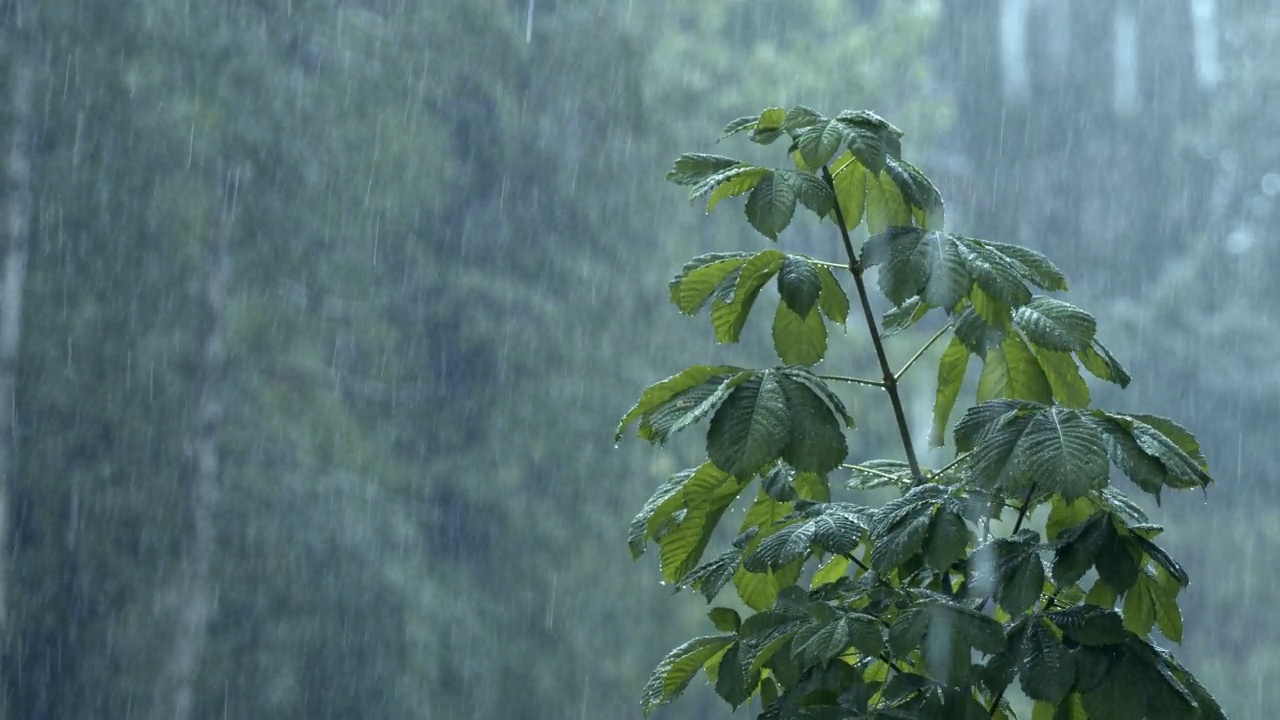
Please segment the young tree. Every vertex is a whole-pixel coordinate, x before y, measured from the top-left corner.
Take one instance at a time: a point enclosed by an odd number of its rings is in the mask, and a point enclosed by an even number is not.
[[[764,718],[1013,718],[1007,691],[1015,681],[1034,705],[1031,717],[1108,720],[1225,718],[1217,702],[1155,638],[1181,641],[1182,620],[1177,601],[1188,574],[1152,540],[1162,531],[1112,480],[1111,466],[1158,501],[1163,489],[1207,488],[1213,481],[1194,435],[1167,418],[1095,409],[1079,368],[1124,388],[1130,377],[1100,341],[1092,315],[1044,292],[1067,291],[1065,276],[1045,256],[1025,248],[944,232],[943,201],[929,179],[900,156],[901,131],[871,112],[845,112],[830,118],[800,105],[736,119],[724,131],[766,145],[785,138],[792,167],[770,169],[711,154],[682,154],[667,177],[713,208],[723,199],[746,194],[745,214],[752,227],[773,241],[791,224],[797,203],[836,227],[846,260],[836,263],[776,250],[715,253],[692,259],[670,283],[671,301],[686,315],[708,306],[717,341],[736,343],[763,287],[773,279],[780,297],[772,322],[773,346],[782,364],[768,369],[699,364],[649,387],[617,426],[617,440],[634,423],[640,437],[656,444],[709,415],[705,463],[677,473],[661,485],[631,524],[629,540],[634,557],[655,542],[664,581],[714,599],[730,582],[750,614],[715,606],[708,615],[720,633],[692,639],[666,656],[642,692],[645,713],[677,697],[701,668],[734,708],[758,696]],[[920,466],[898,385],[935,342],[949,336],[938,365],[931,445],[942,445],[972,357],[979,358],[975,401],[951,430],[956,458],[937,470]],[[904,459],[846,462],[854,419],[831,384],[880,387],[889,397]],[[828,349],[828,323],[844,325],[851,306],[837,272],[850,274],[881,379],[820,375],[813,370]],[[924,320],[941,308],[946,322],[901,369],[892,368],[882,340]],[[758,487],[731,547],[705,561],[703,555],[728,508],[755,483]],[[832,476],[840,472],[848,489],[896,488],[901,494],[878,508],[832,497]],[[864,275],[871,267],[892,308],[877,322]],[[857,250],[850,232],[863,223],[870,237]]]

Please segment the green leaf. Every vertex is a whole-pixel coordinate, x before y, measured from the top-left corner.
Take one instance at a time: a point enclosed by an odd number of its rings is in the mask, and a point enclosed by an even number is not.
[[[875,234],[885,232],[890,226],[909,226],[911,222],[911,214],[897,185],[885,170],[877,173],[868,170],[866,188],[866,218],[868,233]]]
[[[1163,635],[1171,641],[1181,643],[1183,635],[1183,618],[1176,597],[1176,590],[1171,590],[1157,582],[1151,591],[1157,625]]]
[[[1067,501],[1056,495],[1050,502],[1050,512],[1046,522],[1046,536],[1050,541],[1057,539],[1062,531],[1079,525],[1090,518],[1095,513],[1095,507],[1089,498],[1077,498],[1071,501]]]
[[[1076,354],[1082,365],[1091,373],[1097,377],[1125,388],[1130,383],[1130,377],[1122,366],[1100,342],[1094,338],[1088,347]]]
[[[752,253],[735,252],[706,254],[695,258],[685,264],[681,271],[669,284],[671,301],[686,315],[694,315],[702,308],[713,293],[734,271],[742,267],[752,255]]]
[[[656,490],[630,524],[628,543],[634,560],[644,553],[646,540],[653,538],[657,527],[681,507],[682,503],[667,503],[673,498],[677,499],[684,485],[700,468],[691,468],[672,475]],[[655,519],[655,513],[665,505],[666,509],[665,513]],[[710,463],[705,463],[702,468],[710,467],[720,474]],[[727,480],[728,475],[721,474]]]
[[[898,158],[900,154],[900,140],[902,132],[883,119],[868,111],[844,111],[836,119],[846,126],[846,145],[860,164],[874,174],[879,174],[885,166],[886,157]]]
[[[745,673],[740,658],[741,644],[734,644],[728,648],[720,661],[716,675],[715,687],[717,694],[735,709],[747,701],[754,691],[759,682],[759,673]]]
[[[849,565],[853,563],[848,557],[834,555],[819,567],[811,579],[811,589],[816,589],[824,585],[833,583],[846,576]]]
[[[709,604],[730,580],[731,580],[741,561],[741,550],[733,547],[709,561],[698,566],[679,579],[678,586],[684,588],[691,588],[701,593]],[[722,630],[726,629],[716,626]]]
[[[1025,281],[1047,291],[1068,291],[1068,286],[1065,277],[1057,267],[1042,254],[1021,246],[989,241],[982,241],[985,246],[1010,261],[1010,267]]]
[[[1034,347],[1033,349],[1036,359],[1041,367],[1052,391],[1053,398],[1063,406],[1074,408],[1086,408],[1090,402],[1090,391],[1082,377],[1075,361],[1069,353]]]
[[[1107,482],[1108,474],[1107,456],[1100,436],[1095,425],[1077,411],[1052,405],[1042,409],[1033,415],[1018,445],[1016,460],[1023,469],[1042,489],[1061,494],[1065,500],[1070,501]]]
[[[801,564],[796,564],[775,570],[771,569],[761,573],[750,572],[744,567],[739,567],[733,578],[733,583],[740,599],[750,608],[759,612],[766,610],[773,606],[781,590],[794,584],[798,578]]]
[[[677,158],[672,169],[666,176],[667,180],[678,185],[695,185],[717,174],[739,165],[739,161],[719,155],[696,153],[686,153]]]
[[[1140,636],[1147,636],[1154,627],[1156,622],[1156,602],[1153,592],[1155,584],[1154,579],[1147,572],[1142,572],[1138,576],[1136,581],[1124,595],[1123,612],[1123,618],[1126,629]]]
[[[848,647],[850,639],[849,623],[843,615],[837,615],[834,619],[826,622],[815,622],[804,626],[795,635],[792,646],[792,655],[804,665],[824,665],[842,653]]]
[[[1146,717],[1146,700],[1147,696],[1145,679],[1137,672],[1132,663],[1122,659],[1111,662],[1109,669],[1098,686],[1087,692],[1082,693],[1082,705],[1091,720],[1129,720]]]
[[[1046,617],[1060,629],[1067,638],[1081,645],[1092,646],[1103,646],[1123,643],[1127,637],[1122,618],[1113,610],[1089,604],[1082,604],[1068,608],[1047,613]]]
[[[783,122],[783,129],[790,132],[806,128],[824,121],[823,116],[807,106],[801,105],[797,105],[786,112]]]
[[[968,293],[972,282],[955,240],[947,234],[916,227],[891,226],[868,240],[863,246],[862,261],[866,267],[882,265],[879,277],[879,287],[888,299],[896,305],[901,305],[916,295],[929,306],[945,308],[949,313]]]
[[[706,661],[722,651],[736,640],[735,635],[719,635],[694,638],[670,652],[655,669],[642,692],[642,709],[646,717],[656,708],[678,697],[687,687],[692,678]]]
[[[1107,412],[1097,412],[1093,415],[1108,441],[1107,450],[1113,462],[1140,487],[1158,497],[1161,486],[1181,489],[1206,487],[1214,481],[1204,469],[1198,446],[1186,431],[1175,425],[1173,432],[1179,436],[1182,443],[1191,447],[1198,457],[1191,456],[1174,440],[1148,422],[1169,423],[1165,419],[1149,416],[1140,417]]]
[[[781,374],[806,386],[826,404],[834,416],[843,420],[847,428],[854,428],[854,422],[840,399],[821,378],[816,375],[808,368],[796,366],[790,366],[778,369]]]
[[[837,417],[827,403],[807,384],[797,381],[792,376],[782,375],[779,381],[789,409],[789,437],[781,453],[783,459],[798,470],[825,475],[839,466],[847,456],[847,443]]]
[[[707,213],[711,213],[721,200],[742,195],[752,191],[761,181],[772,173],[770,169],[745,165],[741,165],[718,174],[699,184],[691,193],[690,200],[694,199],[710,192],[706,208]]]
[[[818,301],[822,288],[822,284],[818,267],[807,258],[797,255],[786,255],[777,276],[778,290],[783,302],[798,316],[805,317]]]
[[[1092,315],[1070,304],[1053,298],[1040,296],[1017,308],[1013,317],[1015,324],[1024,332],[1031,343],[1049,350],[1079,352],[1090,345],[1096,330],[1096,322]]]
[[[707,437],[707,455],[712,462],[733,476],[748,479],[767,463],[778,458],[791,439],[791,419],[784,390],[775,371],[766,370],[740,383],[720,406],[711,421]]]
[[[817,215],[820,219],[825,218],[834,210],[836,196],[834,192],[824,179],[809,172],[793,172],[787,171],[786,175],[788,179],[796,189],[799,202]]]
[[[831,172],[835,193],[847,230],[852,230],[860,224],[865,212],[868,192],[868,172],[854,157],[851,153],[845,153],[835,162]]]
[[[771,334],[775,351],[782,362],[791,365],[811,366],[821,361],[827,352],[828,336],[820,312],[813,307],[803,319],[781,302],[776,309]]]
[[[723,130],[719,140],[723,140],[742,131],[754,129],[759,116],[748,116],[740,117],[727,124]]]
[[[953,337],[939,361],[930,443],[931,447],[942,447],[945,443],[945,433],[951,414],[960,392],[967,368],[970,352],[958,337]]]
[[[1080,580],[1093,564],[1103,541],[1110,522],[1105,512],[1094,515],[1084,522],[1062,533],[1059,539],[1052,570],[1054,582],[1060,586],[1071,585]]]
[[[700,365],[688,368],[645,389],[636,405],[621,419],[615,431],[615,442],[620,442],[625,428],[638,419],[639,423],[638,436],[656,443],[661,435],[652,425],[655,417],[661,410],[666,415],[693,412],[708,398],[707,388],[713,392],[720,387],[726,377],[735,377],[746,370],[733,366],[712,366]],[[704,388],[700,394],[685,395],[700,387]]]
[[[716,607],[708,612],[708,616],[718,631],[725,632],[737,632],[741,626],[741,619],[737,611],[730,608],[722,607]]]
[[[735,478],[711,491],[704,493],[695,493],[690,482],[686,483],[681,496],[684,506],[683,514],[672,516],[673,525],[664,526],[657,538],[659,546],[659,566],[665,580],[678,586],[698,564],[722,515],[746,485],[746,481]]]
[[[840,149],[845,140],[847,127],[844,123],[836,119],[825,119],[805,128],[796,138],[796,145],[806,167],[812,170],[825,166]]]
[[[1138,578],[1140,553],[1132,545],[1132,541],[1127,532],[1122,532],[1115,527],[1115,521],[1104,524],[1103,537],[1097,553],[1095,564],[1100,577],[1111,587],[1121,593],[1126,592]]]
[[[717,341],[723,343],[736,343],[757,297],[764,286],[780,269],[785,258],[783,253],[774,249],[767,249],[748,259],[742,266],[735,285],[732,300],[728,301],[717,298],[712,303],[711,318]]]
[[[968,547],[973,535],[961,516],[943,507],[934,513],[929,529],[928,538],[924,546],[924,559],[929,566],[940,571],[947,570],[957,561],[964,559],[968,553]]]
[[[913,219],[918,226],[932,230],[942,230],[945,223],[945,212],[942,197],[928,178],[913,165],[897,157],[886,162],[886,166],[897,183],[911,209]]]
[[[751,133],[750,138],[753,142],[766,145],[773,142],[784,133],[784,126],[787,116],[787,111],[782,108],[775,107],[766,109],[761,112]]]
[[[1044,585],[1045,571],[1040,556],[1039,537],[1033,530],[1021,529],[1018,534],[1008,538],[999,538],[974,553],[975,561],[971,562],[971,566],[982,567],[982,563],[975,560],[989,553],[993,555],[990,568],[994,575],[991,579],[994,588],[994,595],[1000,606],[1011,616],[1016,618],[1031,610],[1039,600]]]
[[[983,367],[978,382],[977,397],[978,403],[1001,398],[1025,400],[1047,404],[1052,402],[1052,389],[1041,365],[1018,333],[1008,333],[998,348],[989,349],[983,361]]]
[[[976,284],[981,290],[992,298],[1010,307],[1018,307],[1027,303],[1032,299],[1031,293],[1026,287],[1016,264],[1003,255],[995,251],[984,241],[966,237],[953,236],[960,253],[964,259],[966,268]]]
[[[760,180],[751,191],[746,202],[745,211],[749,223],[759,232],[772,240],[776,241],[779,233],[789,225],[793,217],[797,200],[797,190],[782,173],[771,172]]]
[[[1075,682],[1074,658],[1044,619],[1040,617],[1032,617],[1021,635],[1019,654],[1021,661],[1019,676],[1022,690],[1029,698],[1058,706],[1069,694]]]
[[[954,336],[963,342],[970,352],[982,357],[992,348],[999,347],[1004,340],[1008,332],[1000,327],[992,324],[977,311],[976,307],[971,305],[960,312],[954,323]],[[976,288],[972,295],[979,297],[987,297]],[[1000,305],[1006,313],[1009,308]]]
[[[843,326],[846,322],[850,307],[848,297],[829,267],[822,266],[818,267],[821,289],[819,297],[819,306],[828,319]]]
[[[901,305],[896,306],[885,312],[881,329],[881,337],[888,337],[898,333],[913,325],[926,315],[931,308],[917,296],[909,299]]]

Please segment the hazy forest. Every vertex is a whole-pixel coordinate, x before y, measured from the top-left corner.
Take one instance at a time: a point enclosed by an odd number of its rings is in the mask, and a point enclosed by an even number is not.
[[[699,321],[678,318],[666,301],[666,281],[695,253],[762,247],[738,217],[708,216],[662,179],[678,152],[711,148],[724,121],[770,106],[876,110],[907,132],[914,159],[947,198],[948,220],[980,237],[1024,244],[1049,254],[1073,280],[1070,299],[1102,317],[1098,331],[1134,377],[1128,391],[1094,388],[1100,402],[1176,417],[1198,435],[1219,485],[1146,507],[1194,581],[1180,598],[1188,629],[1178,654],[1237,720],[1270,718],[1280,702],[1279,489],[1275,437],[1280,436],[1280,292],[1272,275],[1280,266],[1280,5],[1265,0],[83,0],[3,0],[0,18],[3,251],[0,310],[0,720],[260,718],[639,718],[639,691],[662,654],[706,624],[702,598],[662,586],[651,554],[632,564],[626,524],[662,476],[695,462],[697,437],[678,439],[665,454],[633,441],[615,449],[611,429],[644,386],[700,358],[723,357]],[[722,718],[729,710],[700,681],[660,718]],[[851,437],[868,456],[893,456],[893,428],[864,422]],[[789,249],[838,261],[830,236],[796,228]],[[909,419],[927,429],[933,389],[921,385]],[[737,351],[767,356],[767,328],[754,328]]]

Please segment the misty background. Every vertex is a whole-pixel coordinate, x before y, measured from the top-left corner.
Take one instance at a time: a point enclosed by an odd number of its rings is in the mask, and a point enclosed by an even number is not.
[[[713,145],[726,121],[771,106],[874,110],[904,130],[904,155],[931,177],[946,201],[951,231],[1041,249],[1067,273],[1072,301],[1099,317],[1099,335],[1135,378],[1127,391],[1094,385],[1097,406],[1167,415],[1198,434],[1218,483],[1207,493],[1169,494],[1152,515],[1170,528],[1161,542],[1190,572],[1181,658],[1236,719],[1266,718],[1280,702],[1279,495],[1275,438],[1280,434],[1280,287],[1280,6],[1265,0],[82,0],[0,0],[0,239],[0,718],[387,718],[639,718],[639,689],[667,649],[708,630],[702,599],[661,587],[652,556],[633,564],[625,542],[627,522],[665,475],[699,460],[698,431],[661,452],[631,440],[614,449],[612,427],[648,383],[708,360],[770,364],[766,329],[752,321],[742,346],[715,348],[706,321],[681,318],[667,300],[666,281],[694,254],[766,247],[729,201],[711,218],[662,177],[678,153],[699,150],[780,162],[743,142]],[[851,459],[897,456],[894,433],[871,394],[855,398]],[[837,237],[808,220],[782,234],[782,247],[838,261]],[[660,718],[722,718],[729,709],[699,682]],[[934,385],[927,371],[907,376],[913,426],[927,428]],[[855,332],[822,366],[844,374],[869,361],[865,334]],[[899,358],[915,349],[910,335],[890,342]]]

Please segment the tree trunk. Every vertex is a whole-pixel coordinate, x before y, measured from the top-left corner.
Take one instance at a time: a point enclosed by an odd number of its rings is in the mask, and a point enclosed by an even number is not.
[[[4,641],[4,653],[9,654],[12,631],[9,612],[11,570],[9,563],[12,552],[11,532],[13,479],[16,453],[15,398],[17,361],[20,346],[23,291],[26,275],[29,237],[33,210],[33,201],[29,139],[33,123],[32,101],[33,65],[29,50],[19,39],[11,34],[3,40],[9,55],[10,143],[4,169],[6,220],[3,242],[3,276],[0,280],[0,636]],[[0,700],[0,718],[8,717],[7,693]]]
[[[153,713],[155,720],[187,720],[193,716],[199,665],[212,609],[210,569],[215,547],[214,514],[218,496],[220,459],[218,440],[224,412],[222,389],[225,366],[225,310],[231,267],[229,245],[234,217],[239,174],[235,173],[220,178],[221,186],[208,242],[205,308],[206,315],[199,360],[199,374],[195,389],[196,414],[192,442],[194,460],[189,488],[191,533],[182,565],[175,628],[170,656],[161,673]]]

